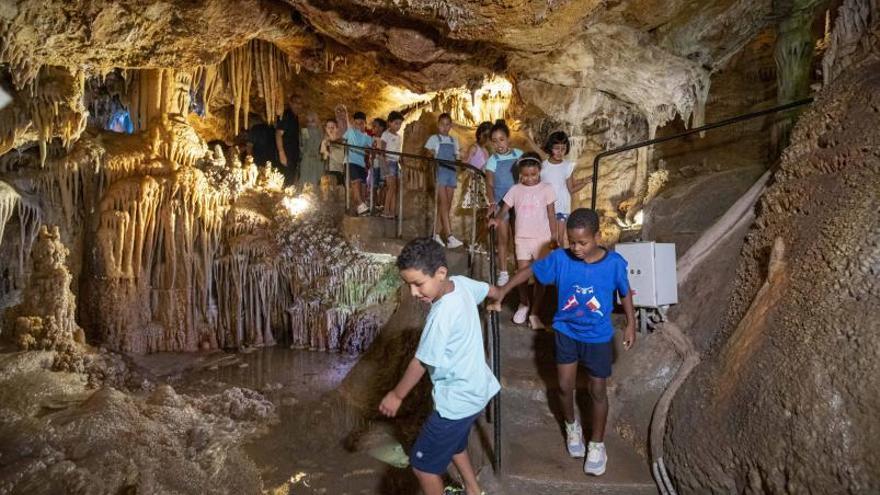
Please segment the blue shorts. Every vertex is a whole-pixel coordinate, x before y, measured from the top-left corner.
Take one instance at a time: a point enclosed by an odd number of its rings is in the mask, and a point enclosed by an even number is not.
[[[348,163],[349,179],[352,182],[356,182],[358,181],[366,183],[367,177],[367,171],[365,167],[351,163]]]
[[[387,161],[386,164],[387,168],[388,176],[393,177],[399,177],[399,163],[395,161]]]
[[[435,409],[423,425],[421,431],[412,448],[410,459],[411,466],[420,471],[432,474],[441,475],[446,473],[453,456],[462,452],[467,448],[469,435],[473,424],[481,412],[469,417],[453,420],[442,418]]]
[[[576,340],[557,330],[555,330],[555,352],[557,364],[569,364],[577,362],[584,366],[590,376],[597,378],[607,378],[611,376],[613,355],[613,341],[602,343],[587,343]]]
[[[565,221],[568,219],[569,215],[568,213],[557,213],[555,214],[557,221]]]
[[[438,186],[448,187],[452,188],[456,188],[457,184],[457,175],[456,170],[447,168],[442,166],[438,165],[437,172],[437,182]]]

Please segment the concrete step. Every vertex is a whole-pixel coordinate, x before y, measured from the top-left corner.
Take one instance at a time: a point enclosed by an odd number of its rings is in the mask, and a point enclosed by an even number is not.
[[[504,493],[519,493],[555,495],[574,494],[640,495],[658,493],[650,474],[648,462],[614,431],[613,418],[609,418],[605,441],[609,460],[606,473],[599,478],[583,474],[583,459],[573,459],[567,455],[557,394],[558,386],[553,348],[554,336],[553,332],[537,331],[512,324],[510,310],[506,309],[501,315],[502,329],[502,431],[504,443],[502,464],[504,476],[493,483]],[[578,409],[581,413],[582,424],[590,424],[586,414],[589,409],[586,375],[579,373],[577,385]],[[615,385],[609,382],[609,389]]]

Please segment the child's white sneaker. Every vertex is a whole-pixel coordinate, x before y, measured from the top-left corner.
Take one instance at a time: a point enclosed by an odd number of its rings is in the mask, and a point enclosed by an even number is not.
[[[583,435],[582,428],[578,420],[573,423],[565,422],[568,452],[572,458],[583,458],[586,454],[586,448]]]
[[[463,243],[452,235],[448,236],[446,245],[448,248],[453,249],[460,247],[464,244]]]
[[[584,466],[584,470],[585,474],[597,476],[603,475],[606,469],[607,457],[606,451],[604,443],[589,442],[587,457]]]
[[[439,234],[435,234],[433,238],[433,240],[442,246],[446,246]]]
[[[366,214],[369,210],[369,208],[365,203],[361,203],[357,208],[357,211],[356,209],[358,215],[362,215]]]
[[[496,285],[500,287],[505,285],[508,283],[509,279],[509,273],[506,271],[501,271],[498,276]]]
[[[513,317],[513,322],[517,324],[525,324],[529,311],[529,306],[520,305],[515,313]]]

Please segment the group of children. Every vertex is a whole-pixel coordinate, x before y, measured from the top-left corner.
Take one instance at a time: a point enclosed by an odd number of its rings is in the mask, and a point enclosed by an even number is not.
[[[606,380],[610,376],[613,354],[611,313],[615,294],[619,294],[626,317],[623,346],[628,351],[635,342],[635,316],[625,260],[619,255],[600,246],[599,219],[593,210],[577,209],[564,221],[569,248],[558,248],[519,271],[503,285],[497,286],[450,274],[443,247],[430,238],[415,239],[406,245],[396,261],[400,274],[413,296],[431,306],[416,352],[396,387],[387,393],[379,405],[380,413],[393,418],[404,399],[427,371],[432,382],[434,409],[423,425],[420,434],[411,449],[411,465],[425,495],[445,494],[443,479],[451,461],[459,472],[467,495],[478,495],[482,493],[467,452],[468,438],[473,425],[490,400],[502,388],[485,361],[479,305],[488,298],[490,310],[500,310],[500,303],[512,289],[526,283],[532,276],[541,284],[557,286],[558,294],[557,308],[553,321],[555,333],[555,357],[568,454],[576,458],[586,457],[583,468],[586,474],[599,476],[605,473],[607,457],[603,441],[608,411]],[[589,444],[585,444],[583,430],[575,415],[574,394],[578,363],[587,370],[591,400]]]
[[[343,185],[347,171],[353,214],[362,215],[370,212],[368,187],[380,190],[380,194],[374,199],[383,206],[383,217],[394,218],[397,210],[397,192],[400,164],[399,154],[402,149],[402,137],[399,133],[404,119],[402,114],[395,111],[390,113],[387,119],[375,118],[367,129],[367,116],[362,112],[356,112],[350,116],[344,104],[336,107],[336,117],[325,120],[324,127],[324,137],[320,147],[321,154],[325,161],[326,175],[330,176],[336,185]],[[345,147],[333,144],[341,141],[350,146]]]
[[[553,132],[545,144],[546,160],[536,153],[524,153],[510,144],[510,130],[503,121],[478,125],[475,143],[468,152],[467,163],[486,172],[485,193],[490,227],[498,230],[498,254],[501,270],[494,286],[449,273],[444,247],[461,245],[451,234],[449,215],[453,193],[457,183],[455,169],[441,164],[459,159],[459,144],[449,133],[453,120],[445,113],[438,120],[438,133],[430,137],[424,146],[437,161],[438,231],[434,237],[413,240],[404,247],[396,263],[413,296],[432,305],[415,354],[397,386],[386,394],[378,408],[385,415],[394,418],[402,401],[426,372],[433,383],[434,408],[411,449],[411,464],[425,495],[445,493],[443,479],[451,461],[458,469],[467,495],[482,494],[467,452],[468,436],[477,418],[501,387],[485,362],[479,304],[488,299],[490,310],[499,311],[501,302],[512,289],[519,288],[519,305],[512,318],[518,325],[529,321],[532,328],[544,328],[539,316],[544,286],[554,285],[559,293],[553,323],[556,363],[568,455],[584,459],[584,473],[599,476],[606,471],[607,456],[603,442],[608,411],[606,382],[611,373],[613,354],[611,312],[618,294],[626,317],[623,348],[628,351],[635,342],[635,315],[625,259],[600,245],[599,216],[591,209],[571,210],[571,196],[587,184],[574,178],[574,164],[565,159],[571,147],[565,132]],[[574,396],[578,364],[586,369],[591,400],[589,442],[585,442],[582,426],[575,415]],[[506,269],[511,232],[518,271],[511,277]],[[530,295],[527,283],[531,278],[538,282]]]
[[[481,493],[467,450],[468,436],[476,419],[501,387],[485,362],[479,304],[488,299],[490,310],[500,310],[500,303],[513,288],[519,289],[519,305],[512,318],[516,324],[530,323],[532,329],[544,328],[539,316],[544,286],[554,285],[559,293],[553,323],[556,365],[568,453],[573,457],[585,458],[584,473],[595,475],[604,474],[607,458],[603,441],[608,410],[606,381],[610,374],[613,354],[611,312],[618,294],[626,316],[623,347],[629,350],[635,341],[635,318],[625,259],[600,245],[599,218],[592,209],[571,210],[571,196],[588,183],[574,178],[574,163],[566,159],[571,147],[565,132],[552,132],[544,147],[547,158],[512,147],[510,130],[503,120],[478,125],[474,143],[467,152],[466,163],[485,172],[485,183],[472,181],[469,201],[487,209],[488,225],[497,231],[500,273],[494,285],[450,274],[444,248],[456,248],[463,244],[451,234],[450,212],[458,178],[454,163],[461,159],[459,140],[450,134],[454,123],[447,113],[438,117],[437,133],[429,137],[423,147],[436,162],[437,210],[435,236],[413,240],[404,247],[396,264],[413,297],[432,305],[415,354],[396,387],[385,395],[378,409],[388,417],[395,416],[403,400],[427,372],[433,384],[434,408],[411,450],[411,464],[425,495],[444,494],[443,477],[451,461],[457,467],[468,495]],[[367,185],[381,177],[384,183],[384,216],[394,218],[400,176],[403,115],[392,111],[387,120],[373,119],[368,132],[366,115],[338,106],[335,118],[326,120],[321,150],[326,170],[340,185],[348,172],[354,214],[367,213]],[[575,415],[574,394],[578,363],[587,370],[591,400],[589,444]],[[507,270],[510,238],[513,242],[517,271],[512,278]],[[339,140],[351,146],[345,147],[330,144]],[[530,294],[527,281],[537,281]]]

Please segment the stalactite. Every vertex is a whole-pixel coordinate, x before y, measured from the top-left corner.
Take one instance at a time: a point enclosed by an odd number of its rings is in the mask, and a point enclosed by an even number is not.
[[[264,99],[267,111],[264,115],[266,122],[273,122],[284,113],[284,90],[283,81],[289,77],[289,64],[287,56],[273,44],[253,39],[251,46],[253,52],[252,57],[260,94]]]
[[[234,133],[237,135],[243,124],[243,128],[248,129],[248,117],[250,105],[250,97],[251,79],[253,74],[251,56],[252,52],[248,43],[229,52],[221,65],[224,78],[232,93],[234,110],[233,125]]]
[[[65,147],[69,147],[85,130],[87,114],[82,102],[85,80],[83,72],[70,73],[66,69],[53,67],[43,67],[29,82],[27,87],[14,96],[13,104],[0,111],[0,155],[13,147],[22,145],[30,141],[37,141],[40,148],[41,165],[45,164],[48,145],[53,137],[59,137]]]
[[[19,194],[8,184],[6,182],[0,181],[0,244],[2,244],[3,237],[6,225],[19,203],[21,198]]]
[[[193,85],[198,89],[204,109],[204,114],[206,117],[210,116],[210,109],[216,95],[222,88],[222,84],[217,65],[208,65],[197,68],[193,77]]]
[[[141,131],[158,126],[158,120],[172,116],[185,117],[189,111],[190,103],[190,93],[194,78],[192,73],[185,71],[170,69],[141,69],[128,71],[124,73],[126,80],[126,102],[128,106],[132,122],[136,131]]]

